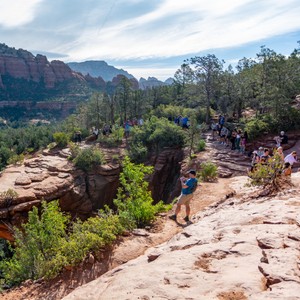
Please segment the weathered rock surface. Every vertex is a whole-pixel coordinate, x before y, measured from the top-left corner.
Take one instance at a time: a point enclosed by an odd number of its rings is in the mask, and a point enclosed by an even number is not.
[[[287,190],[272,198],[267,197],[257,198],[251,197],[253,189],[243,187],[246,181],[246,177],[239,177],[231,180],[231,187],[237,191],[236,196],[212,206],[194,217],[194,223],[187,227],[169,241],[155,248],[149,249],[144,255],[121,266],[107,273],[98,279],[77,289],[63,299],[65,300],[94,299],[207,299],[288,299],[295,300],[300,298],[300,199],[299,192],[300,174],[296,173],[292,178],[296,187]]]
[[[101,208],[106,204],[111,205],[118,186],[120,169],[119,165],[105,165],[87,174],[79,170],[75,169],[72,163],[68,161],[66,157],[61,157],[56,154],[51,156],[51,152],[45,151],[38,157],[26,160],[23,165],[17,166],[9,166],[2,174],[0,180],[0,192],[4,192],[11,189],[18,193],[17,197],[0,201],[0,223],[3,224],[0,228],[0,237],[8,239],[12,239],[9,229],[11,225],[18,225],[27,218],[27,213],[34,206],[38,206],[43,199],[49,201],[59,199],[60,205],[62,209],[69,212],[73,215],[83,218],[90,216],[93,210]]]
[[[14,198],[0,200],[0,224],[4,224],[0,229],[0,238],[12,239],[9,228],[13,225],[18,225],[26,219],[28,211],[35,205],[36,207],[43,200],[49,201],[59,199],[59,203],[62,210],[69,212],[75,217],[85,218],[89,217],[92,213],[105,205],[112,206],[119,184],[119,174],[121,169],[119,165],[111,162],[111,153],[106,153],[107,163],[87,173],[76,169],[72,163],[68,161],[68,149],[61,150],[44,151],[38,157],[26,160],[23,165],[15,166],[9,166],[2,174],[0,180],[0,193],[11,189],[17,192],[18,196]],[[164,149],[154,161],[154,172],[150,179],[150,187],[153,191],[153,197],[156,202],[160,200],[167,200],[174,186],[179,175],[180,165],[183,155],[182,150],[170,149]],[[87,144],[82,147],[89,147]]]

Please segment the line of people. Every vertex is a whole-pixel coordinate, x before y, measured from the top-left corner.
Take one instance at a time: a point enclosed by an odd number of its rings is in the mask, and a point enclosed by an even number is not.
[[[211,129],[212,128],[213,132],[212,136],[214,140],[215,138],[216,132],[218,132],[218,137],[220,144],[224,145],[227,147],[231,147],[231,150],[236,150],[240,152],[241,154],[245,154],[246,152],[246,146],[248,142],[248,135],[247,131],[242,131],[241,129],[237,129],[235,128],[231,131],[223,125],[222,127],[218,124],[213,123]]]

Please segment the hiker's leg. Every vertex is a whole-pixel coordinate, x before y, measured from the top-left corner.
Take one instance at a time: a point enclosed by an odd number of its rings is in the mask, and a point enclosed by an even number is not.
[[[175,211],[175,215],[177,216],[180,212],[181,208],[181,204],[178,203]]]

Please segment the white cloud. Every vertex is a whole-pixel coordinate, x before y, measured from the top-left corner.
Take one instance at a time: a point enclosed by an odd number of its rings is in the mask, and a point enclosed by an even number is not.
[[[138,66],[137,62],[162,61],[167,57],[188,57],[205,52],[212,52],[216,49],[236,47],[300,30],[300,0],[292,0],[193,0],[91,0],[87,1],[77,0],[0,0],[0,31],[1,41],[13,47],[20,47],[29,51],[33,49],[43,52],[61,53],[69,57],[60,57],[65,61],[82,61],[90,59],[123,62],[129,67],[123,67],[137,77],[152,74],[162,79],[173,75],[179,65],[171,69],[167,63],[162,67],[155,65],[146,65],[130,68],[131,59],[135,61],[133,65]],[[234,57],[239,57],[237,52]]]
[[[43,1],[41,0],[15,0],[11,1],[7,0],[1,0],[0,5],[0,25],[7,27],[17,27],[25,24],[30,22],[34,19],[34,15],[37,5]]]
[[[135,59],[144,58],[167,57],[197,53],[208,49],[229,47],[236,46],[300,29],[298,18],[300,14],[300,4],[296,1],[288,0],[284,1],[232,0],[228,1],[220,0],[209,1],[205,0],[188,0],[184,1],[164,0],[157,9],[131,19],[120,20],[118,24],[112,25],[107,24],[100,32],[94,28],[86,28],[80,37],[73,43],[52,50],[58,52],[68,51],[71,60],[96,59],[100,57],[108,59]]]

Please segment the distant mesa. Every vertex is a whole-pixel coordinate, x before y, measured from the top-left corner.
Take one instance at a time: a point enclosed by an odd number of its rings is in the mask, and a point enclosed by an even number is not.
[[[137,79],[126,71],[122,69],[115,68],[114,66],[108,65],[105,61],[101,61],[91,60],[92,61],[77,62],[73,62],[66,64],[74,71],[79,72],[84,75],[96,78],[97,77],[101,77],[106,82],[110,81],[114,81],[114,79],[120,75],[126,76],[129,79]],[[172,78],[168,78],[165,82],[161,81],[154,77],[148,77],[148,79],[140,78],[139,83],[139,88],[144,89],[161,86],[167,85],[171,85],[174,81]]]
[[[83,74],[84,75],[89,75],[92,77],[102,77],[106,82],[108,81],[112,81],[114,77],[118,76],[119,75],[123,75],[127,77],[128,79],[132,79],[135,77],[122,69],[115,68],[114,66],[109,65],[104,61],[97,61],[91,60],[93,61],[75,62],[71,62],[67,64],[73,71],[79,72]]]
[[[143,90],[154,87],[164,86],[173,84],[174,80],[172,78],[168,78],[165,82],[161,81],[154,77],[148,77],[147,81],[145,78],[140,78],[139,83],[139,85],[140,89],[144,89]]]

